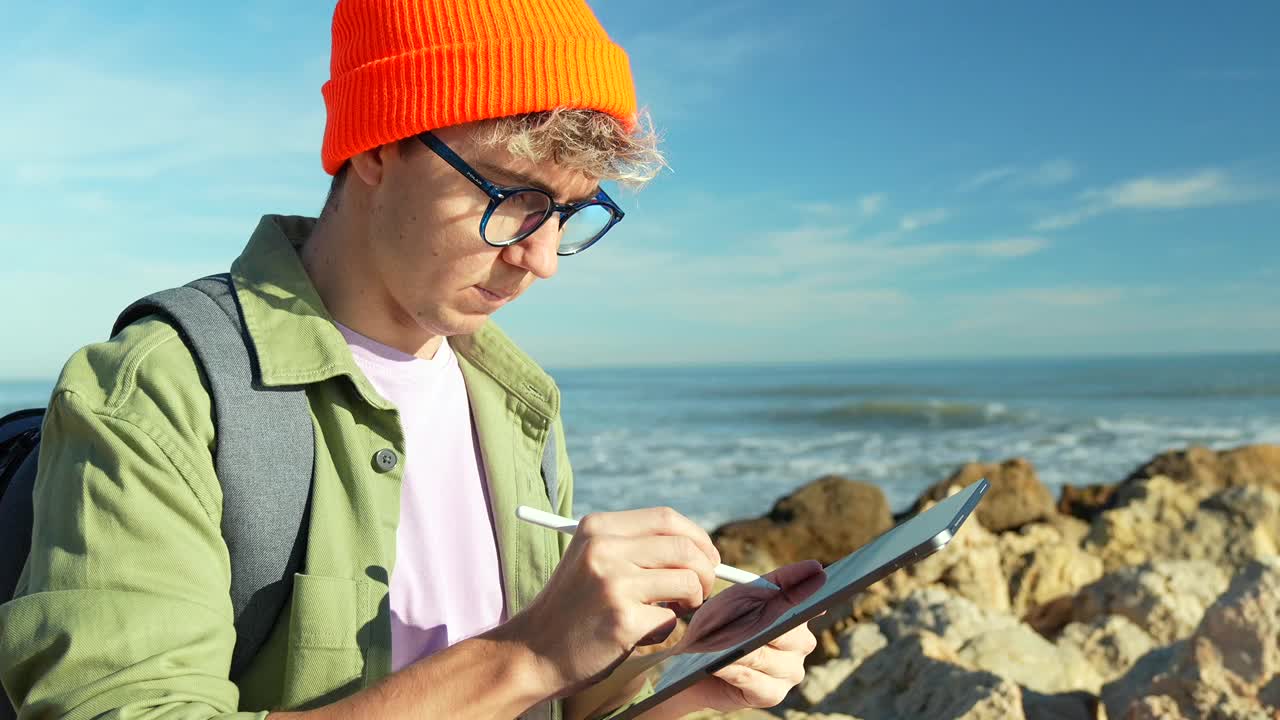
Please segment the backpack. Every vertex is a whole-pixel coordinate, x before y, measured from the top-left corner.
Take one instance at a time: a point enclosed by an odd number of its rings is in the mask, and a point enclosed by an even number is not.
[[[235,681],[266,640],[292,590],[293,573],[300,572],[306,543],[316,439],[303,387],[263,387],[258,381],[232,280],[225,272],[141,298],[122,311],[110,335],[145,317],[159,314],[174,324],[208,381],[214,415],[216,443],[214,465],[223,493],[222,534],[230,555],[232,597],[236,635],[229,676]],[[16,411],[0,419],[0,604],[11,599],[30,551],[33,517],[32,494],[36,477],[43,408]],[[550,503],[555,508],[558,488],[553,424],[542,458],[541,469]],[[14,713],[8,702],[0,703],[0,720],[12,720]]]

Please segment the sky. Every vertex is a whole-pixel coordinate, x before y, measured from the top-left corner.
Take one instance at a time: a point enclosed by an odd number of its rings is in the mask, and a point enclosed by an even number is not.
[[[670,169],[641,191],[614,192],[628,216],[608,237],[495,317],[522,346],[547,367],[784,362],[1280,350],[1280,43],[1280,4],[1271,2],[989,3],[594,0],[598,18],[630,57],[638,94],[663,136]],[[229,267],[263,213],[317,214],[330,181],[320,166],[332,1],[20,3],[0,0],[6,21],[0,29],[0,303],[0,378],[53,378],[71,351],[105,337],[117,312],[136,297]]]

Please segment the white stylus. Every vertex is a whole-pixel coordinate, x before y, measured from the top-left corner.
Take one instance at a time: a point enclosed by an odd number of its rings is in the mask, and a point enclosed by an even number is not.
[[[521,505],[517,507],[516,514],[519,519],[537,525],[571,535],[577,530],[578,521],[530,507]],[[757,582],[773,589],[779,589],[776,585],[757,575],[744,570],[723,564],[718,564],[714,571],[716,577],[735,583],[748,583]]]

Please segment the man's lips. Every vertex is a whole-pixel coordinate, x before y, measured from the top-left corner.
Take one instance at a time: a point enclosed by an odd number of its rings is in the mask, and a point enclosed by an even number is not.
[[[516,295],[514,291],[498,290],[491,290],[476,284],[475,288],[479,291],[482,296],[491,301],[496,302],[506,302]]]

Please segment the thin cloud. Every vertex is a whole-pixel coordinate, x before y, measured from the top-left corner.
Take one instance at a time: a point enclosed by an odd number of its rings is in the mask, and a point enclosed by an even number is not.
[[[999,186],[1006,186],[1012,188],[1033,186],[1038,187],[1049,187],[1068,183],[1078,175],[1078,169],[1073,162],[1065,158],[1047,160],[1032,168],[1026,170],[1010,165],[998,167],[981,172],[960,184],[958,190],[962,192],[971,192],[985,188]]]
[[[1146,176],[1119,183],[1103,189],[1091,189],[1080,194],[1081,206],[1073,210],[1043,218],[1032,225],[1036,231],[1051,231],[1070,227],[1102,214],[1119,210],[1171,210],[1248,203],[1266,194],[1259,188],[1240,183],[1221,170],[1205,169],[1190,175],[1175,177]]]
[[[1006,239],[989,241],[972,246],[976,255],[987,257],[1011,258],[1028,256],[1039,252],[1049,247],[1051,243],[1047,239],[1036,237],[1019,237]]]
[[[942,208],[936,208],[930,210],[914,213],[903,217],[900,222],[900,229],[906,232],[912,232],[928,226],[938,224],[946,220],[949,215],[948,209]]]
[[[1226,174],[1217,170],[1206,170],[1185,178],[1163,179],[1147,177],[1129,181],[1098,192],[1086,193],[1085,197],[1096,197],[1105,205],[1116,208],[1155,209],[1173,209],[1218,204],[1235,200],[1236,191],[1228,187],[1229,183]]]
[[[1077,176],[1077,168],[1071,161],[1063,158],[1046,161],[1039,166],[1025,179],[1028,184],[1040,186],[1053,186],[1068,183]]]
[[[852,208],[847,204],[827,202],[803,202],[794,204],[794,209],[807,216],[833,219],[844,217],[858,216],[864,219],[873,217],[880,213],[887,201],[887,195],[883,193],[871,193],[858,197]]]
[[[979,173],[966,181],[959,186],[959,190],[966,192],[978,190],[998,182],[1012,176],[1018,172],[1017,168],[1013,166],[1005,166],[987,170]]]
[[[887,200],[887,195],[884,193],[875,193],[861,196],[858,202],[860,212],[865,217],[870,217],[879,213],[883,208]]]

